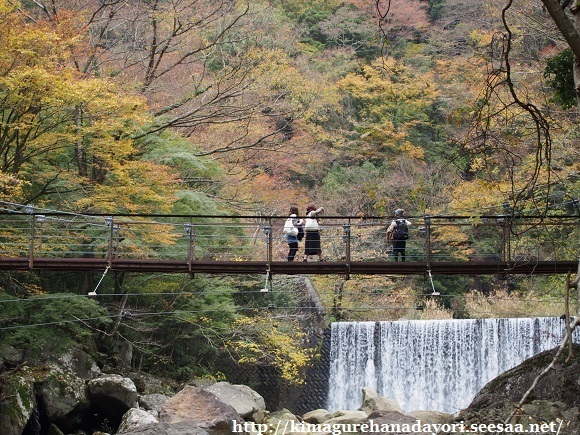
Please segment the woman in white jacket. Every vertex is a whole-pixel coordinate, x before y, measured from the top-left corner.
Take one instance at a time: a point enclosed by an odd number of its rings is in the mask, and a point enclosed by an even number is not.
[[[283,231],[286,236],[286,241],[289,247],[289,250],[287,258],[289,262],[294,260],[296,254],[298,250],[299,242],[298,235],[299,231],[298,226],[303,224],[297,217],[298,211],[298,206],[294,205],[290,207],[290,217],[286,220]]]

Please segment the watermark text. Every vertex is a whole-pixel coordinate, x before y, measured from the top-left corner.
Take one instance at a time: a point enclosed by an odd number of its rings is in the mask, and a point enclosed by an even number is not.
[[[232,433],[247,433],[253,435],[287,435],[306,434],[313,435],[320,434],[341,435],[357,433],[406,434],[425,434],[432,435],[445,434],[468,435],[491,434],[543,434],[560,435],[563,421],[556,422],[530,423],[525,424],[519,423],[491,423],[487,424],[479,423],[468,424],[463,422],[437,424],[433,423],[427,423],[417,420],[413,423],[377,423],[372,420],[364,423],[310,423],[289,420],[285,421],[279,421],[274,425],[262,423],[232,421]]]

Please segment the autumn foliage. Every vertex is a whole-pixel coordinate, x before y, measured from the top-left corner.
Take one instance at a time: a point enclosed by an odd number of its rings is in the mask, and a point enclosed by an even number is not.
[[[387,221],[396,208],[404,208],[409,216],[460,214],[473,218],[469,230],[459,227],[440,229],[435,235],[440,251],[465,261],[488,248],[486,237],[477,237],[477,216],[484,214],[578,214],[580,174],[578,113],[559,73],[571,67],[565,45],[551,19],[526,2],[505,11],[495,1],[304,1],[262,2],[179,0],[170,2],[129,0],[80,3],[66,0],[23,2],[0,0],[0,200],[80,213],[104,213],[285,216],[293,203],[301,209],[311,200],[324,207],[327,215],[377,216]],[[147,366],[160,367],[177,354],[182,379],[194,372],[186,351],[204,348],[198,362],[214,373],[222,355],[236,348],[238,362],[274,365],[286,380],[295,379],[312,356],[294,347],[301,337],[294,322],[262,316],[229,315],[244,304],[231,295],[241,282],[203,282],[204,289],[225,288],[224,293],[182,297],[164,295],[197,291],[197,283],[152,279],[145,284],[134,279],[117,276],[106,282],[111,292],[164,293],[163,299],[147,298],[136,310],[167,310],[172,314],[166,324],[181,339],[175,346],[145,322],[131,332],[134,342],[148,342],[139,349]],[[401,305],[414,310],[414,292],[426,283],[385,281],[371,283],[348,283],[351,304],[399,304],[391,316],[404,316]],[[451,298],[473,289],[501,294],[509,284],[467,278],[450,283],[442,279],[435,283]],[[486,304],[475,297],[467,309],[448,299],[445,304],[427,301],[434,317],[467,312]],[[558,236],[530,231],[529,240],[551,240],[558,248],[577,236],[577,229]],[[21,288],[52,292],[61,290],[55,282],[39,277]],[[328,305],[335,304],[336,283],[322,277],[318,283]],[[84,295],[97,278],[84,276],[81,285],[65,283]],[[133,230],[129,241],[136,256],[146,236]],[[513,34],[510,56],[506,57],[506,28],[501,14],[506,14]],[[171,244],[178,238],[159,227],[153,239]],[[0,288],[20,296],[9,278],[2,279]],[[525,281],[509,283],[525,295]],[[215,318],[197,315],[201,309],[214,310]],[[117,297],[110,310],[120,309],[122,297]],[[365,286],[377,291],[375,297],[364,293]],[[222,333],[230,329],[240,330],[240,335]],[[345,319],[357,315],[341,311]],[[372,255],[383,253],[373,247]]]

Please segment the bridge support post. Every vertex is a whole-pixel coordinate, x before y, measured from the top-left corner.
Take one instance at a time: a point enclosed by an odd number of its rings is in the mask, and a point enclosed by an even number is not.
[[[345,278],[347,281],[350,277],[351,250],[351,225],[349,219],[349,223],[343,225],[343,239],[345,246],[345,255],[346,267]]]
[[[431,220],[430,216],[426,215],[428,216],[424,216],[425,232],[425,259],[427,267],[427,270],[431,271],[431,248],[430,233],[431,235],[430,226]]]
[[[109,230],[108,239],[108,268],[111,268],[112,264],[113,254],[113,246],[114,232],[114,228],[113,217],[112,216],[109,216],[105,217],[105,222]]]
[[[32,214],[31,219],[30,244],[29,247],[29,268],[31,271],[34,267],[34,261],[35,249],[34,249],[36,234],[36,216]]]
[[[506,234],[507,238],[506,249],[506,257],[505,261],[507,262],[509,268],[510,267],[511,267],[511,231],[512,220],[510,220],[512,219],[506,220]]]
[[[511,228],[513,221],[513,211],[509,203],[503,203],[503,209],[505,214],[503,216],[503,251],[503,259],[507,264],[508,267],[511,267]]]
[[[191,278],[194,278],[194,274],[192,271],[192,263],[195,258],[195,246],[196,230],[192,220],[188,223],[184,224],[184,228],[188,237],[188,258],[187,262],[188,268],[188,272]]]
[[[45,215],[35,215],[35,219],[37,224],[38,224],[38,238],[39,242],[38,251],[38,257],[42,257],[43,241],[43,223],[45,220]]]
[[[269,222],[265,225],[264,226],[264,232],[266,240],[266,256],[267,270],[270,270],[270,267],[272,259],[272,229],[271,220],[269,220]]]

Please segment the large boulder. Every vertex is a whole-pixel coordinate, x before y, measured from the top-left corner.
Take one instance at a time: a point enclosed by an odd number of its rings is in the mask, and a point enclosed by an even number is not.
[[[0,393],[0,434],[5,435],[21,435],[36,406],[34,399],[34,386],[32,378],[15,374],[3,376]]]
[[[402,409],[396,400],[388,399],[384,397],[379,395],[373,388],[367,386],[362,389],[363,396],[361,408],[360,406],[359,410],[366,412],[368,415],[375,411],[395,411],[400,413],[404,413]]]
[[[93,358],[87,353],[80,349],[74,348],[59,356],[57,360],[60,366],[73,373],[80,378],[87,380],[98,378],[102,374],[100,369]]]
[[[264,418],[266,409],[265,402],[262,396],[250,388],[244,385],[235,385],[225,382],[217,382],[203,389],[214,394],[223,402],[232,406],[242,418],[260,423]]]
[[[177,423],[183,421],[193,421],[198,422],[208,428],[224,428],[229,429],[233,420],[242,420],[241,417],[232,406],[224,403],[214,394],[198,387],[185,386],[183,389],[165,403],[160,413],[160,421],[172,423]]]
[[[318,423],[322,423],[332,418],[333,413],[324,409],[315,409],[317,410],[310,411],[306,413],[302,416],[303,421],[309,423],[317,424]]]
[[[158,423],[158,419],[146,411],[141,409],[132,408],[125,413],[117,430],[116,434],[122,434],[132,429],[144,426],[151,424]]]
[[[435,430],[429,431],[422,431],[427,428],[418,423],[416,418],[409,416],[397,411],[375,411],[368,416],[367,427],[364,434],[371,435],[384,435],[386,431],[391,435],[408,435],[411,433],[414,435],[431,435],[436,432]],[[388,430],[384,430],[384,428],[388,428]]]
[[[4,380],[0,394],[0,434],[21,433],[28,423],[34,426],[36,420],[40,420],[52,422],[66,429],[73,429],[81,422],[90,406],[90,402],[85,381],[69,371],[53,365],[40,365],[36,366],[23,366],[15,372],[7,373],[2,376]]]
[[[77,376],[73,373],[53,366],[42,379],[38,379],[35,387],[37,399],[45,415],[48,420],[55,423],[61,428],[73,430],[81,421],[85,413],[91,405],[85,381]]]
[[[262,428],[267,428],[264,432],[267,434],[278,434],[290,433],[289,428],[301,422],[292,412],[287,409],[283,408],[283,409],[270,413],[265,417],[262,423]],[[252,432],[251,435],[257,435]]]
[[[580,434],[580,345],[574,345],[574,357],[569,363],[565,362],[567,351],[563,354],[553,368],[539,382],[523,406],[518,421],[525,424],[564,421],[561,434]],[[487,384],[476,396],[468,408],[462,411],[456,416],[455,421],[463,421],[467,424],[485,424],[491,422],[503,422],[510,415],[540,372],[544,370],[552,362],[556,349],[549,351],[543,352],[525,361],[518,366],[505,372]]]
[[[153,393],[164,394],[170,396],[174,395],[177,390],[177,385],[175,381],[167,378],[160,378],[145,372],[129,372],[127,376],[132,379],[137,388],[137,391],[141,394],[155,394]]]
[[[473,400],[469,407],[473,409],[486,407],[502,400],[519,402],[534,380],[553,360],[556,349],[543,352],[525,361],[514,368],[503,373],[483,387]],[[565,363],[567,352],[563,353],[554,368],[547,373],[539,382],[529,399],[539,398],[544,400],[559,401],[571,407],[580,407],[580,345],[576,344],[574,348],[574,357],[569,363]]]
[[[212,435],[207,430],[201,427],[193,425],[189,422],[182,422],[173,424],[165,422],[161,422],[154,424],[142,425],[123,432],[122,435]]]
[[[25,361],[33,362],[37,366],[45,365],[50,366],[57,366],[62,368],[63,370],[68,371],[85,380],[93,379],[101,375],[101,371],[94,359],[90,354],[81,349],[73,347],[65,351],[55,347],[47,346],[45,347],[32,347],[25,350],[23,357]]]
[[[158,417],[161,410],[166,401],[170,398],[162,394],[154,393],[145,395],[139,397],[139,406],[148,412],[155,417]]]
[[[159,414],[159,423],[148,424],[126,430],[122,434],[127,435],[223,435],[230,434],[234,423],[243,424],[244,420],[238,414],[233,407],[222,402],[212,393],[196,387],[186,386],[173,397],[166,401]]]
[[[435,424],[444,424],[450,422],[454,417],[450,414],[438,411],[415,410],[407,413],[407,415],[421,421],[421,422]]]
[[[367,413],[363,411],[357,410],[339,410],[334,413],[331,419],[324,422],[327,424],[351,424],[362,423],[367,420]]]
[[[22,360],[23,356],[23,352],[9,345],[2,343],[0,346],[0,372],[7,368],[13,368],[17,366]]]
[[[107,374],[88,382],[88,388],[91,400],[94,406],[99,409],[102,414],[114,422],[120,422],[121,417],[130,409],[137,406],[138,402],[138,395],[136,387],[132,380],[116,374]]]

